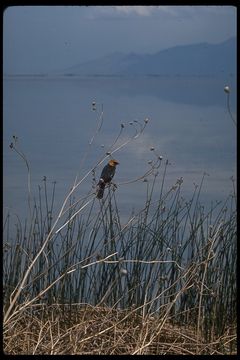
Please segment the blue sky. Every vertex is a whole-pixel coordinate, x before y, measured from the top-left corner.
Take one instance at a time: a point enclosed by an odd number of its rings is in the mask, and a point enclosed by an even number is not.
[[[4,73],[18,73],[49,72],[66,68],[88,60],[97,58],[116,51],[127,53],[131,52],[140,53],[153,53],[165,48],[174,46],[201,42],[218,43],[236,35],[236,22],[237,12],[235,7],[231,6],[87,6],[16,6],[5,9],[3,20],[3,65]]]

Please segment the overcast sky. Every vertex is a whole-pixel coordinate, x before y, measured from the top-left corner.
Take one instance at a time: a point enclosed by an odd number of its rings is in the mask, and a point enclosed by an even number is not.
[[[130,52],[141,53],[153,53],[165,48],[178,45],[202,42],[217,43],[236,35],[236,8],[231,6],[88,6],[16,6],[5,9],[3,23],[3,59],[4,73],[49,72],[62,69],[117,51],[126,53]]]

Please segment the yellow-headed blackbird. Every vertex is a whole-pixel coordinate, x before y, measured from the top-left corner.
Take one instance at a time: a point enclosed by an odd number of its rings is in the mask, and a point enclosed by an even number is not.
[[[111,159],[108,163],[103,169],[101,174],[100,179],[97,185],[97,191],[96,195],[98,199],[104,198],[103,197],[105,186],[108,183],[110,183],[115,173],[116,167],[119,163],[117,160]]]

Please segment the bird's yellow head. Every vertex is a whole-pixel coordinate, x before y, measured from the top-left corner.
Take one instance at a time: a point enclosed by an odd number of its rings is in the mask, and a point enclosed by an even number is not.
[[[116,160],[114,159],[111,159],[108,163],[109,165],[114,167],[120,163]]]

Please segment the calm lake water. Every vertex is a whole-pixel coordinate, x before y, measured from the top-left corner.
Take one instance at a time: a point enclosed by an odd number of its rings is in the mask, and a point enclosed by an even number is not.
[[[129,215],[133,209],[141,209],[146,197],[146,182],[140,181],[124,184],[143,175],[150,168],[149,161],[156,159],[155,153],[149,149],[153,146],[157,154],[163,157],[159,172],[159,181],[155,189],[156,193],[160,190],[162,176],[166,159],[170,164],[167,170],[165,186],[165,192],[182,176],[183,195],[187,198],[193,194],[194,184],[200,184],[204,172],[209,173],[204,182],[202,192],[202,203],[207,204],[212,201],[225,199],[232,189],[231,175],[236,179],[236,128],[231,119],[227,109],[227,96],[223,91],[225,84],[231,87],[230,104],[233,115],[236,120],[236,83],[234,78],[212,78],[150,77],[131,78],[105,77],[62,77],[56,78],[9,78],[4,80],[3,95],[3,198],[4,214],[9,210],[23,218],[27,212],[27,171],[23,160],[9,147],[13,135],[18,136],[18,147],[26,156],[30,165],[32,194],[36,197],[45,175],[51,189],[52,182],[56,181],[56,206],[59,207],[78,173],[80,179],[94,166],[109,148],[124,124],[121,135],[116,144],[115,148],[135,134],[135,129],[139,127],[138,122],[144,125],[144,119],[149,119],[146,127],[141,135],[113,155],[120,162],[114,179],[118,186],[116,195],[119,204],[120,214]],[[82,197],[92,189],[92,176],[91,172],[78,189],[76,197]],[[100,117],[103,106],[103,125],[90,145]],[[96,178],[99,177],[103,164],[96,168]],[[92,107],[93,100],[96,104],[96,111]]]

